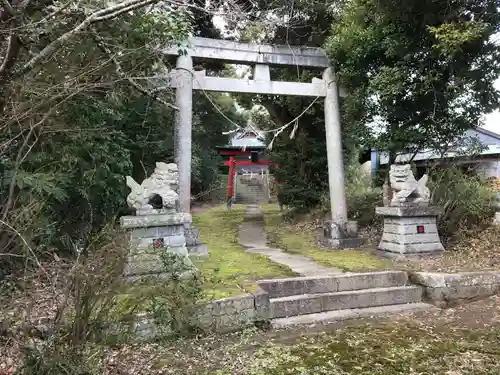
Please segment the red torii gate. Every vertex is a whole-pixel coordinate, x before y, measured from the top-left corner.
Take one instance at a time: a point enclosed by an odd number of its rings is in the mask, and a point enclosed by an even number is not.
[[[236,171],[235,167],[240,166],[265,165],[272,165],[276,168],[278,167],[278,163],[273,163],[267,160],[259,160],[258,157],[259,152],[262,151],[262,147],[256,146],[250,146],[242,150],[242,147],[226,146],[227,147],[218,147],[220,156],[229,156],[229,160],[224,160],[223,165],[229,167],[227,190],[227,204],[229,209],[231,207],[234,187],[233,183]],[[235,156],[247,156],[251,158],[248,160],[236,160]],[[275,180],[275,184],[279,185],[279,181]]]

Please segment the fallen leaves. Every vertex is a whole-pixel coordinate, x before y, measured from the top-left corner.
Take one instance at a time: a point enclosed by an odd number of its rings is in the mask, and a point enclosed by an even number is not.
[[[416,270],[420,270],[442,272],[467,272],[485,270],[496,270],[500,269],[500,252],[498,246],[500,242],[500,227],[490,227],[483,230],[477,231],[462,232],[458,240],[452,244],[441,254],[416,258],[396,259],[393,262],[395,268]]]

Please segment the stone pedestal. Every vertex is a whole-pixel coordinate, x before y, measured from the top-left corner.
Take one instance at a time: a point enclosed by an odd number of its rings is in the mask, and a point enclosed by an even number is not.
[[[128,230],[130,238],[130,250],[128,263],[124,272],[125,277],[131,279],[137,279],[146,276],[160,276],[164,271],[164,266],[161,256],[162,252],[166,251],[174,253],[183,258],[186,264],[194,267],[188,255],[188,250],[186,245],[185,226],[191,224],[192,219],[190,214],[180,213],[176,213],[175,210],[163,209],[150,209],[146,210],[137,210],[136,216],[125,216],[121,218],[121,227]]]
[[[332,221],[325,221],[323,228],[323,234],[320,240],[320,244],[324,247],[334,249],[353,248],[357,248],[361,246],[361,239],[357,235],[357,223],[354,221],[349,221],[342,225],[339,224]]]
[[[499,226],[500,224],[500,212],[495,212],[495,214],[493,220],[493,224]]]
[[[199,241],[198,236],[200,230],[190,224],[186,224],[184,229],[185,231],[186,244],[188,251],[189,256],[193,257],[201,257],[208,256],[208,249],[206,245]]]
[[[437,216],[442,213],[442,209],[435,207],[409,206],[403,207],[376,207],[376,213],[384,217],[383,234],[378,249],[391,254],[422,254],[439,252],[445,250],[440,240],[437,228]]]

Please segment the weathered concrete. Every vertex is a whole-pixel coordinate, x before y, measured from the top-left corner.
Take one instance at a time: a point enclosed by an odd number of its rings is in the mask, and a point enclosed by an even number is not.
[[[384,224],[382,237],[378,247],[381,250],[390,253],[406,254],[425,253],[434,253],[443,251],[444,248],[440,240],[437,225],[437,217],[443,210],[437,207],[406,206],[408,207],[376,207],[376,214],[384,216]],[[423,228],[423,232],[418,231]]]
[[[124,272],[124,276],[127,280],[132,281],[139,280],[143,277],[150,276],[161,277],[165,267],[162,260],[162,253],[165,251],[177,255],[185,261],[186,265],[194,268],[191,261],[188,256],[189,254],[186,246],[185,229],[185,225],[189,225],[192,219],[190,214],[176,213],[166,213],[160,209],[156,215],[154,210],[149,210],[147,215],[125,216],[120,219],[122,228],[127,229],[129,236],[129,249],[128,260]]]
[[[331,214],[331,222],[327,223],[328,228],[324,229],[324,237],[321,242],[323,246],[334,248],[346,248],[359,247],[361,243],[357,238],[356,229],[356,225],[348,222],[347,217],[347,211],[345,195],[343,155],[341,132],[339,100],[337,83],[333,68],[329,67],[323,72],[323,81],[325,82],[326,94],[324,106],[325,116],[325,124],[329,190]],[[356,239],[353,241],[349,239]]]
[[[152,214],[146,215],[128,216],[124,216],[120,218],[121,227],[124,229],[139,228],[147,228],[164,226],[168,226],[180,224],[191,223],[192,219],[191,215],[187,213],[176,213],[174,214]]]
[[[315,68],[326,68],[330,65],[328,59],[325,53],[321,48],[312,47],[281,45],[270,45],[204,38],[200,37],[192,37],[188,39],[187,46],[192,56],[205,59],[215,59],[227,62],[246,65],[252,64],[260,64],[288,66],[301,66]],[[166,55],[178,56],[180,52],[178,47],[174,45],[163,49],[163,53]]]
[[[362,239],[357,236],[357,223],[354,221],[340,222],[326,221],[323,226],[323,233],[319,240],[319,244],[324,248],[329,249],[340,249],[359,248],[362,243]]]
[[[345,198],[343,152],[341,145],[342,145],[341,132],[340,114],[337,83],[335,75],[332,68],[327,68],[322,75],[326,85],[326,95],[324,107],[325,116],[326,143],[330,199],[331,216],[334,223],[347,223],[347,210]]]
[[[377,317],[390,316],[391,314],[395,314],[407,312],[418,312],[439,309],[433,305],[419,302],[417,303],[413,303],[394,305],[390,305],[357,309],[338,310],[283,318],[273,319],[271,322],[271,326],[276,329],[285,328],[296,326],[312,326],[320,324],[328,324],[348,320]]]
[[[250,93],[255,94],[278,95],[316,97],[325,97],[326,93],[325,84],[323,80],[314,77],[311,83],[299,82],[274,81],[262,79],[244,80],[246,79],[207,76],[205,70],[194,71],[193,89],[198,90],[233,93]],[[172,88],[177,88],[178,81],[175,78],[178,71],[174,71],[169,76],[168,86]]]
[[[416,286],[405,286],[403,287],[377,288],[373,288],[355,291],[347,291],[332,293],[306,294],[270,299],[271,318],[280,318],[329,311],[371,307],[422,302],[423,288]]]
[[[190,222],[184,225],[184,232],[186,240],[186,245],[188,250],[189,256],[194,257],[204,257],[208,256],[208,247],[204,244],[198,239],[199,232],[198,228],[192,226]]]
[[[267,246],[267,235],[263,228],[262,215],[258,206],[254,205],[249,205],[245,217],[246,221],[240,225],[239,234],[239,241],[242,246],[245,247],[247,252],[251,252],[261,254],[267,257],[272,261],[289,267],[293,271],[304,276],[327,275],[342,273],[342,270],[327,267],[319,265],[310,258],[303,256],[293,254],[289,254],[279,249],[271,248]]]
[[[414,283],[425,287],[425,297],[432,303],[440,307],[447,307],[488,297],[500,293],[500,271],[482,271],[480,272],[467,272],[451,274],[443,273],[421,272],[414,272],[410,273],[410,280]]]
[[[198,306],[198,313],[193,313],[193,324],[205,330],[225,333],[240,330],[254,325],[259,322],[268,321],[270,312],[270,304],[268,294],[259,290],[239,296],[220,299],[208,303],[204,306]],[[133,324],[132,330],[136,337],[141,340],[151,340],[158,337],[160,333],[154,319],[144,314],[139,314]]]
[[[191,56],[187,55],[182,55],[177,58],[177,67],[175,80],[176,82],[176,105],[178,109],[175,114],[175,158],[179,171],[179,203],[180,211],[186,213],[190,213],[191,199],[191,170],[192,148],[192,125],[193,79],[192,74],[193,64]]]
[[[326,276],[315,276],[278,279],[262,280],[258,281],[260,288],[268,293],[270,298],[284,297],[303,294],[331,293],[333,292],[350,291],[374,288],[383,288],[407,285],[408,279],[407,273],[402,271],[386,271],[382,272],[355,273]]]
[[[393,217],[427,217],[438,216],[443,213],[443,209],[439,207],[433,206],[427,206],[411,205],[409,206],[396,206],[380,207],[376,207],[376,214]]]

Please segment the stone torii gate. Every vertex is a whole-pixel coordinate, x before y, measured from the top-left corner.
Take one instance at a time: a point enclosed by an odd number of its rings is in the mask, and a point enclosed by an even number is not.
[[[324,97],[326,139],[331,210],[331,221],[325,222],[323,243],[328,247],[336,248],[355,247],[359,246],[359,240],[356,235],[356,224],[347,220],[344,180],[344,173],[339,104],[339,91],[334,72],[324,51],[319,48],[290,46],[286,45],[264,45],[196,37],[192,37],[180,48],[176,46],[167,47],[162,51],[164,55],[177,57],[176,69],[169,75],[168,86],[176,89],[176,127],[175,144],[176,162],[179,168],[180,208],[182,212],[190,212],[190,199],[192,116],[192,91],[196,90],[238,93]],[[193,71],[193,59],[212,59],[234,64],[253,65],[253,80],[205,76],[205,71]],[[311,83],[270,81],[270,66],[300,66],[315,69],[324,69],[322,79],[314,78]]]

